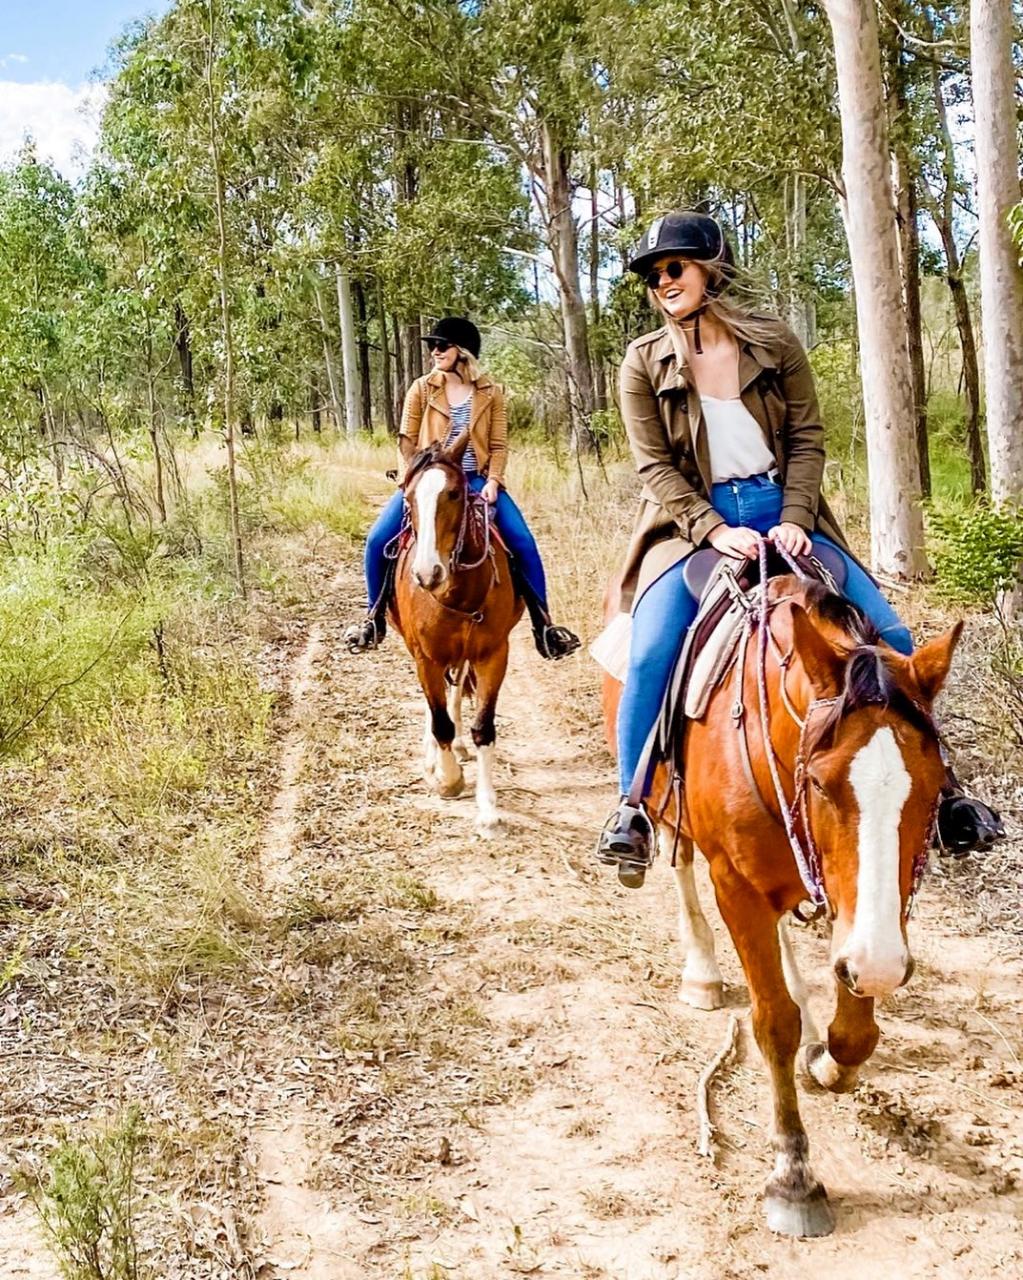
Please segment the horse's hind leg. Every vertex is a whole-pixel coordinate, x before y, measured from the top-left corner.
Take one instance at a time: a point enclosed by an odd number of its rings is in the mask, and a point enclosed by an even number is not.
[[[879,1036],[874,1013],[874,999],[854,996],[841,983],[836,983],[837,1003],[834,1017],[828,1029],[827,1045],[818,1042],[809,1044],[806,1050],[806,1065],[813,1078],[822,1086],[833,1092],[848,1092],[857,1083],[859,1066],[869,1058],[875,1049]]]
[[[795,1081],[795,1060],[801,1033],[801,1014],[786,985],[777,930],[778,912],[745,880],[727,865],[722,869],[712,867],[719,906],[737,948],[749,985],[754,1033],[771,1077],[773,1110],[772,1143],[776,1160],[765,1190],[766,1223],[773,1231],[796,1238],[828,1235],[834,1229],[834,1218],[824,1189],[813,1173],[808,1160],[809,1143],[799,1112]]]
[[[454,736],[452,747],[457,760],[464,762],[470,757],[464,738],[463,719],[463,704],[465,681],[469,666],[465,663],[453,673],[453,678],[448,687],[447,708],[454,727]]]
[[[494,781],[494,766],[496,731],[495,721],[497,697],[507,669],[508,646],[505,642],[498,650],[473,663],[477,683],[476,700],[477,712],[471,730],[473,741],[477,749],[476,801],[478,814],[477,830],[482,837],[497,834],[501,827],[501,815],[498,809]]]
[[[692,1007],[705,1010],[717,1009],[723,1005],[723,979],[716,960],[713,934],[702,910],[695,883],[693,842],[679,834],[674,872],[679,901],[679,927],[683,961],[679,995],[681,1000]],[[662,824],[657,830],[662,858],[670,862],[675,839],[674,827]]]
[[[801,1023],[800,1046],[806,1046],[821,1040],[810,1006],[808,990],[797,963],[792,946],[788,925],[784,917],[778,921],[778,937],[783,971],[788,991],[799,1008]]]
[[[446,707],[446,683],[443,669],[421,660],[417,665],[420,682],[428,703],[428,721],[425,745],[424,772],[428,780],[434,784],[443,797],[452,798],[460,795],[464,787],[464,774],[453,752],[454,727]]]

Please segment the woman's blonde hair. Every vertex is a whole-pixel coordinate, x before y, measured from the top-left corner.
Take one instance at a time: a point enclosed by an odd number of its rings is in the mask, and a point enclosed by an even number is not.
[[[767,313],[758,305],[760,292],[751,277],[733,268],[724,271],[719,263],[690,260],[704,272],[707,290],[703,304],[705,311],[721,323],[737,341],[762,346],[777,342],[780,318]],[[679,324],[662,309],[655,290],[648,288],[648,299],[652,307],[662,315],[668,324]]]
[[[460,374],[464,368],[464,380],[470,383],[476,383],[482,375],[483,370],[477,358],[469,351],[462,347],[456,347],[459,354],[458,366]]]

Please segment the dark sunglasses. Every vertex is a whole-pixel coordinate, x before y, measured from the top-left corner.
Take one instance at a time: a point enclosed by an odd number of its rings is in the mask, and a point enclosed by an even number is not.
[[[453,344],[448,341],[440,338],[425,338],[426,345],[429,351],[443,354],[449,350]]]
[[[662,274],[667,274],[671,280],[676,281],[680,279],[685,269],[686,262],[678,260],[671,260],[662,267],[653,269],[646,273],[644,278],[648,287],[655,290],[659,287]]]

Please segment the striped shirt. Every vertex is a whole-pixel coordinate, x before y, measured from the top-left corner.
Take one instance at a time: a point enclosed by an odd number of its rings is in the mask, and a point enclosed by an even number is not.
[[[472,394],[469,398],[459,406],[451,408],[451,419],[452,425],[445,442],[445,448],[450,447],[458,437],[468,430],[471,417]],[[472,477],[478,473],[478,461],[471,442],[467,447],[462,457],[462,470]]]

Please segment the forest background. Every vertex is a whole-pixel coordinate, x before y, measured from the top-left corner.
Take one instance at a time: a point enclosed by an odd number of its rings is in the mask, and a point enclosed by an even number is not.
[[[976,769],[1016,770],[1023,741],[1023,648],[1015,589],[1023,556],[1023,468],[992,477],[982,355],[1007,335],[982,324],[969,5],[886,0],[874,7],[881,91],[873,103],[892,185],[883,215],[896,238],[913,398],[891,435],[911,464],[901,502],[924,513],[926,541],[908,567],[879,545],[875,489],[890,468],[872,440],[861,387],[862,338],[844,218],[848,193],[832,25],[852,6],[787,0],[307,0],[176,0],[160,18],[132,25],[112,49],[99,138],[80,177],[61,175],[31,141],[0,172],[0,735],[6,782],[0,1019],[51,972],[101,973],[151,995],[163,1015],[199,975],[248,965],[261,924],[239,899],[279,697],[260,660],[284,612],[324,589],[313,562],[351,557],[384,488],[405,389],[424,370],[422,335],[440,314],[471,314],[484,333],[484,363],[509,389],[515,488],[541,532],[559,616],[589,637],[600,627],[599,598],[628,530],[637,488],[617,407],[616,369],[629,340],[657,325],[639,282],[625,271],[630,249],[646,222],[672,207],[699,207],[724,220],[756,299],[789,320],[812,354],[828,437],[827,490],[859,549],[873,560],[914,621],[972,610],[971,671],[984,693],[960,715]],[[1018,191],[1022,6],[1003,3],[1002,48],[1013,56],[1017,134],[999,161]],[[1021,456],[1023,413],[997,423],[999,456]],[[74,927],[62,916],[70,887],[104,928]],[[1023,247],[1023,213],[1001,221],[1005,239]],[[363,603],[352,594],[332,607],[352,617]],[[53,1135],[37,1116],[21,1136]]]

